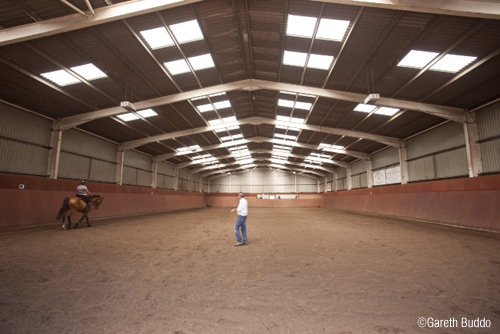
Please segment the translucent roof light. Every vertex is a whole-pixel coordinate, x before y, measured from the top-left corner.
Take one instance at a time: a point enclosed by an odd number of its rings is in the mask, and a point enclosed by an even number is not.
[[[307,55],[308,54],[300,52],[286,51],[285,49],[284,53],[283,64],[286,65],[302,67],[305,66]]]
[[[194,70],[200,70],[208,68],[215,67],[213,60],[210,54],[206,54],[202,55],[188,58],[189,61]]]
[[[117,117],[126,122],[139,119],[139,117],[132,113],[125,113],[127,114],[117,115]]]
[[[322,150],[326,151],[344,149],[344,146],[330,144],[322,143],[319,145],[319,149]]]
[[[145,118],[150,117],[158,115],[157,114],[154,110],[150,109],[146,109],[138,112],[138,114]]]
[[[319,55],[315,54],[311,54],[308,61],[307,67],[309,68],[313,68],[323,70],[328,70],[330,67],[334,58],[333,56]]]
[[[422,51],[416,50],[412,50],[396,65],[402,67],[407,67],[420,69],[424,67],[438,55],[438,53],[434,52]]]
[[[145,40],[152,49],[157,49],[165,47],[175,45],[167,30],[163,27],[156,28],[142,31],[140,33]]]
[[[230,100],[224,100],[226,101],[216,102],[215,101],[214,106],[217,108],[215,109],[219,109],[230,108],[231,106],[231,105],[229,101]]]
[[[286,139],[292,140],[296,140],[297,138],[297,136],[286,135],[277,133],[276,132],[275,137]]]
[[[381,107],[380,108],[376,110],[375,114],[383,115],[388,116],[392,116],[397,113],[400,109],[397,108]]]
[[[176,75],[191,72],[187,63],[184,59],[174,60],[176,61],[165,62],[164,64],[172,75]]]
[[[118,119],[119,118],[126,122],[139,119],[139,117],[133,113],[125,113],[127,114],[117,115]],[[146,118],[158,115],[157,114],[154,110],[150,109],[147,109],[139,111],[136,113],[145,118]]]
[[[316,36],[317,39],[320,39],[336,41],[342,41],[344,37],[348,27],[349,27],[350,21],[342,20],[328,19],[322,18],[320,22]]]
[[[278,106],[286,107],[291,108],[293,108],[294,104],[294,101],[282,99],[278,99]]]
[[[203,39],[203,35],[196,19],[191,21],[189,21],[172,25],[169,26],[176,39],[180,44],[194,41]]]
[[[472,62],[477,59],[477,57],[457,55],[447,54],[440,60],[429,69],[431,70],[447,72],[455,73],[459,71]]]
[[[107,77],[108,76],[93,64],[89,62],[89,64],[82,65],[74,67],[71,67],[71,71],[72,70],[87,80],[93,80],[105,77]]]
[[[300,16],[294,15],[288,15],[286,35],[291,36],[311,38],[313,36],[314,30],[316,24],[317,18],[313,17]]]
[[[298,109],[306,110],[310,110],[312,106],[312,103],[305,102],[301,102],[297,101],[295,104],[295,108]]]
[[[213,106],[210,104],[203,104],[205,105],[200,105],[196,107],[200,112],[206,112],[214,110]]]
[[[376,107],[375,105],[362,104],[358,104],[354,109],[354,111],[369,113],[373,111]]]
[[[60,70],[56,71],[44,73],[40,74],[47,79],[55,83],[60,86],[64,86],[73,84],[81,82],[80,80],[75,77],[64,70]]]

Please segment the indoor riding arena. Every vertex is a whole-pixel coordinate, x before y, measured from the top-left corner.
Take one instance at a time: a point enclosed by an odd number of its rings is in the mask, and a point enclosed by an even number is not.
[[[0,0],[0,334],[125,334],[326,333],[331,334],[500,333],[500,2],[487,0],[428,1],[348,0]]]

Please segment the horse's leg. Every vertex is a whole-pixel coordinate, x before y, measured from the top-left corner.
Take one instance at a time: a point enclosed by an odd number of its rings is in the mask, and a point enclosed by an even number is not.
[[[88,218],[88,214],[85,214],[85,217],[87,222],[87,226],[90,227],[91,227],[91,225]]]
[[[74,228],[77,228],[78,227],[80,223],[86,215],[85,213],[84,213],[81,218],[76,224]]]
[[[67,229],[65,225],[65,223],[66,213],[64,213],[62,217],[62,223],[61,227],[65,230]]]
[[[68,219],[68,223],[67,228],[68,230],[71,229],[71,218],[72,212],[70,212],[67,217]]]

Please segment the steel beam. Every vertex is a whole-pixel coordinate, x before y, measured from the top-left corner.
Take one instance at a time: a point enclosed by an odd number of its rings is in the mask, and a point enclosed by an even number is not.
[[[0,31],[0,46],[8,45],[63,33],[76,30],[90,27],[106,23],[129,18],[149,13],[198,2],[203,0],[144,0],[140,1],[130,1],[96,9],[94,10],[95,16],[84,16],[79,13],[33,23],[16,27],[4,29]]]
[[[500,4],[494,1],[490,1],[442,0],[406,0],[402,1],[388,0],[371,0],[367,1],[359,0],[314,0],[312,1],[360,6],[382,8],[394,10],[408,11],[435,14],[492,19],[500,20]]]
[[[149,137],[122,143],[119,147],[119,150],[129,150],[150,143],[160,141],[191,135],[197,134],[209,131],[214,131],[218,129],[233,126],[237,126],[245,124],[249,124],[256,125],[265,124],[289,126],[311,131],[338,135],[366,139],[381,143],[389,146],[398,147],[400,141],[398,138],[383,136],[358,131],[303,124],[299,124],[260,117],[251,117],[231,122],[210,126],[201,127],[179,131]]]

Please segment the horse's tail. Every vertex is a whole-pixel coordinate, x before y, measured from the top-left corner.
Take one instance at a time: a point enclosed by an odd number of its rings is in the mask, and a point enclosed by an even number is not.
[[[65,198],[63,202],[63,204],[57,215],[56,220],[60,220],[64,214],[69,208],[69,198]]]

